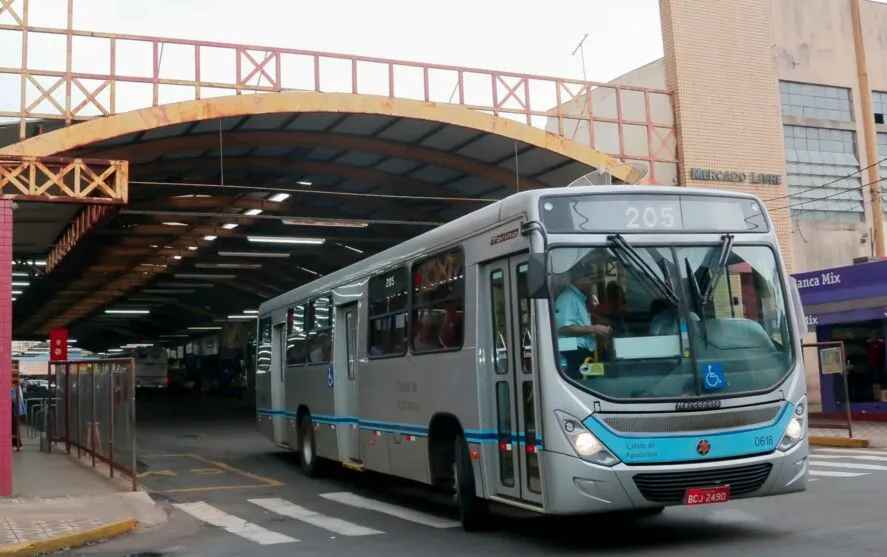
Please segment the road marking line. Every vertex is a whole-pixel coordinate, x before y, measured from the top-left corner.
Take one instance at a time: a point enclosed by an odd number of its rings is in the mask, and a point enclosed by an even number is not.
[[[864,470],[887,471],[887,466],[857,463],[828,462],[816,461],[812,460],[808,463],[812,466],[822,466],[853,469]]]
[[[219,527],[231,533],[262,545],[269,545],[298,542],[299,540],[277,533],[223,512],[203,502],[174,504],[175,507],[206,523]]]
[[[837,459],[859,460],[881,462],[887,462],[887,456],[861,455],[852,455],[830,454],[817,454],[813,457],[820,459],[828,459],[830,460]]]
[[[461,523],[410,509],[360,496],[349,492],[320,494],[323,498],[346,505],[378,512],[413,522],[436,528],[457,528]]]
[[[887,457],[887,452],[868,449],[853,449],[831,448],[817,448],[811,452],[815,455],[822,453],[848,454],[847,455],[853,454],[866,455],[883,456]]]
[[[346,536],[359,536],[384,534],[383,531],[373,529],[340,519],[321,514],[279,498],[269,498],[265,499],[249,499],[248,502],[280,515]]]
[[[855,477],[869,475],[869,473],[855,473],[851,472],[831,471],[810,470],[809,475],[813,476],[836,477]]]

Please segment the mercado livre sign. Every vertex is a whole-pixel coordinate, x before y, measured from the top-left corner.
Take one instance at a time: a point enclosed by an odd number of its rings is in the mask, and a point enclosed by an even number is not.
[[[731,183],[744,183],[757,184],[780,185],[782,182],[782,175],[778,174],[755,172],[733,171],[725,171],[697,168],[691,168],[691,179],[695,180]]]

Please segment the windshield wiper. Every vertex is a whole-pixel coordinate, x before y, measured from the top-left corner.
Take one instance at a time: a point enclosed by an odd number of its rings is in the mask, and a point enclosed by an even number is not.
[[[676,292],[670,283],[660,278],[653,270],[643,259],[640,255],[621,235],[608,236],[608,241],[620,251],[613,250],[619,258],[621,252],[631,265],[626,265],[626,261],[622,261],[623,265],[629,269],[636,268],[640,268],[643,272],[643,276],[649,280],[656,290],[671,303],[676,306],[680,303]]]
[[[717,284],[724,272],[733,244],[734,236],[729,233],[721,237],[722,242],[721,246],[721,250],[715,269],[709,269],[710,277],[706,288],[701,297],[701,302],[703,306],[710,302]]]

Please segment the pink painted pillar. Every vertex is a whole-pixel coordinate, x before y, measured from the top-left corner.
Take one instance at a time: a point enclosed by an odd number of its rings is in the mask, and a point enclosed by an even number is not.
[[[11,299],[13,232],[12,202],[8,200],[0,200],[0,496],[11,496],[13,491],[12,474],[12,430],[11,416],[12,408],[11,393],[12,303]]]

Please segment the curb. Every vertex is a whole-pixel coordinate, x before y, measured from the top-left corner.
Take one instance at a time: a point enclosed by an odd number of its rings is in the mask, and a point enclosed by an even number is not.
[[[851,448],[867,448],[871,445],[869,439],[859,438],[827,437],[826,436],[809,436],[809,444],[813,446],[838,447]]]
[[[86,545],[130,533],[138,527],[138,520],[133,518],[115,522],[98,527],[36,541],[0,546],[0,557],[28,557]]]

